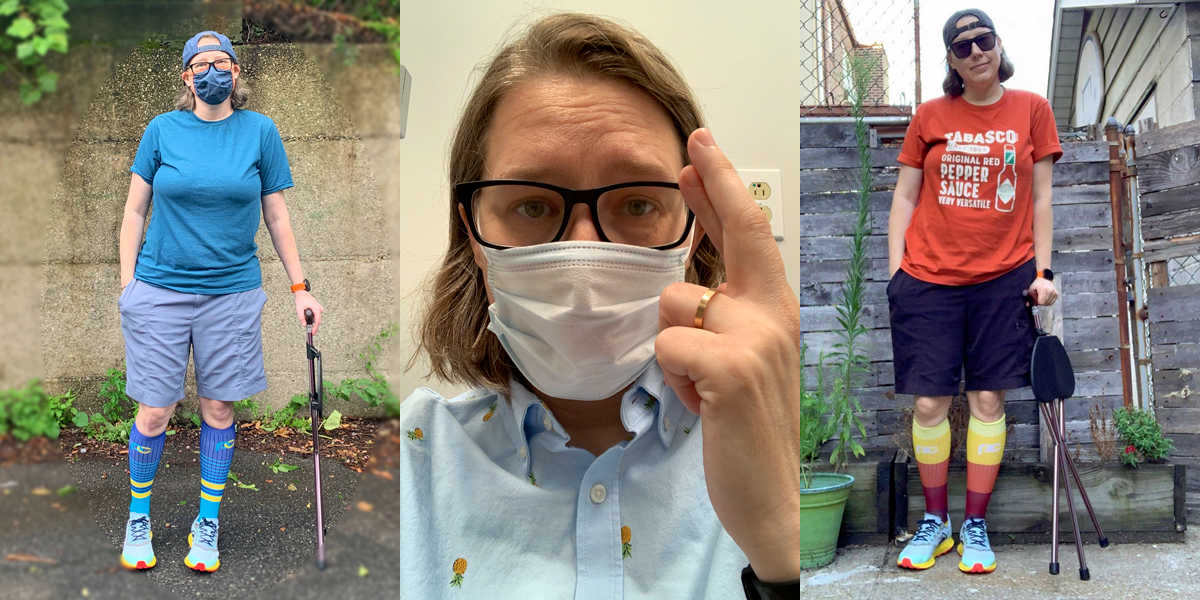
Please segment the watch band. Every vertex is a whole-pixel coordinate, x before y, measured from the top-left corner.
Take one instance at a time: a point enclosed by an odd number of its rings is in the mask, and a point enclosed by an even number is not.
[[[304,279],[302,283],[294,284],[291,286],[291,290],[293,293],[297,292],[301,290],[307,291],[311,290],[308,279]]]
[[[1052,270],[1048,268],[1037,271],[1037,277],[1046,279],[1049,281],[1053,281],[1054,275]]]
[[[758,578],[749,564],[742,572],[743,587],[747,600],[800,600],[800,580],[775,583],[763,583]]]

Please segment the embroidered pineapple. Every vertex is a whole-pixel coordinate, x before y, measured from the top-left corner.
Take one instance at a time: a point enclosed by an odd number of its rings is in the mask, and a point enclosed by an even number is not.
[[[419,428],[415,428],[414,430],[407,432],[407,435],[410,440],[423,440],[423,431]]]
[[[455,575],[449,584],[453,587],[462,587],[463,576],[467,567],[467,562],[465,558],[457,558],[454,562],[452,568]]]
[[[536,482],[536,478],[531,470],[528,473],[528,477],[531,484],[535,486],[540,487]]]
[[[691,430],[691,428],[689,427],[685,427],[684,429],[685,435],[689,435]]]
[[[489,411],[483,416],[483,421],[486,422],[493,416],[497,406],[497,403],[493,402],[489,407]]]
[[[657,398],[651,395],[649,395],[644,405],[644,409],[651,410],[656,406],[658,402]]]
[[[627,526],[621,526],[622,555],[623,559],[631,557],[631,529]]]

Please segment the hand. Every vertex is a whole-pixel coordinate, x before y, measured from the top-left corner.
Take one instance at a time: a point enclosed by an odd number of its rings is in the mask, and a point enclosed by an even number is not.
[[[1030,286],[1027,293],[1036,305],[1049,306],[1054,304],[1058,298],[1059,294],[1053,283],[1045,278],[1037,277]]]
[[[298,319],[302,327],[306,327],[307,323],[304,314],[305,309],[310,309],[314,312],[313,334],[317,333],[322,318],[323,308],[309,292],[305,290],[301,290],[294,293],[295,297],[295,306]]]
[[[733,167],[704,128],[692,133],[687,148],[693,165],[683,168],[679,180],[683,197],[724,259],[728,280],[708,302],[701,330],[694,327],[694,317],[705,288],[687,283],[671,284],[660,297],[659,335],[654,346],[666,380],[690,411],[700,415],[703,434],[703,464],[709,496],[720,522],[749,559],[756,574],[764,581],[789,581],[800,577],[798,544],[800,472],[799,447],[799,374],[802,367],[799,302],[785,278],[784,263],[767,222]]]

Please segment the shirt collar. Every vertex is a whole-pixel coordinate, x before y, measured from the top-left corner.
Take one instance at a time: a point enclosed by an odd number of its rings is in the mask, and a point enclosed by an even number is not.
[[[636,379],[623,396],[621,404],[621,419],[627,430],[636,434],[654,427],[663,446],[669,448],[684,407],[671,388],[665,383],[661,369],[656,360],[651,362],[649,367]],[[535,394],[516,380],[510,380],[512,410],[515,418],[516,430],[513,437],[518,448],[527,447],[529,439],[538,433],[550,432],[567,440],[568,436],[547,407]],[[649,417],[649,423],[644,422]]]

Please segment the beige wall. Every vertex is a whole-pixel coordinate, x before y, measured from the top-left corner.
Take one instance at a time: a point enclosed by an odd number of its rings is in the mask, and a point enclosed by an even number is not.
[[[412,327],[415,302],[406,295],[418,289],[427,273],[446,249],[450,194],[445,179],[446,156],[452,127],[470,88],[472,68],[496,49],[498,42],[513,23],[552,7],[596,12],[619,17],[648,36],[674,59],[700,98],[716,139],[738,168],[781,169],[786,237],[779,245],[784,257],[788,279],[796,290],[799,275],[798,218],[799,107],[801,98],[802,3],[779,0],[733,3],[715,0],[648,2],[644,0],[574,0],[532,3],[525,0],[481,1],[466,2],[402,2],[402,60],[413,76],[407,138],[400,145],[399,173],[402,183],[398,219],[401,248],[397,254],[402,334]],[[448,396],[464,388],[426,380],[418,369],[405,375],[393,370],[393,388],[402,398],[416,387],[426,385]],[[407,357],[413,350],[407,336],[399,357]]]

